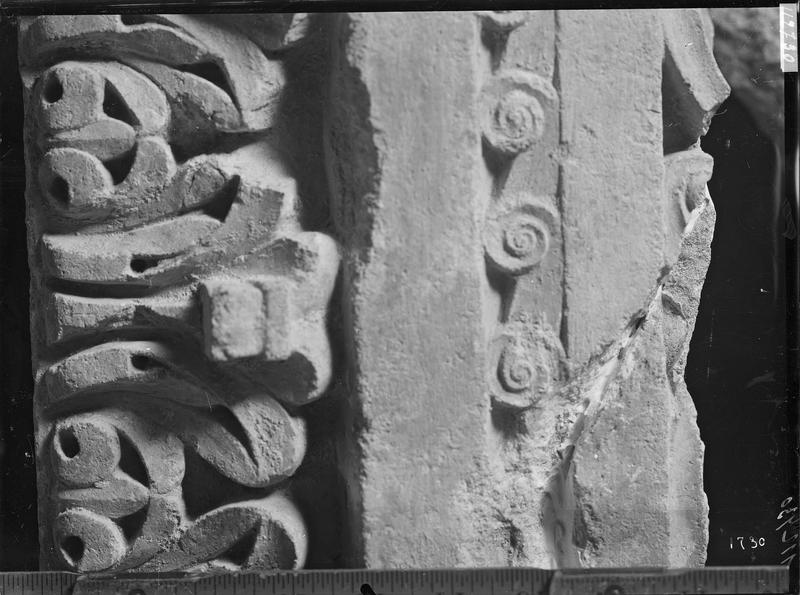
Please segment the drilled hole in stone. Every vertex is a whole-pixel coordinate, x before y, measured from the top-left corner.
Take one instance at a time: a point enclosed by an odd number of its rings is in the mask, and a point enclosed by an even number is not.
[[[83,556],[85,547],[82,539],[76,536],[72,535],[65,538],[61,541],[61,548],[64,555],[67,560],[71,565],[75,566],[79,563]]]
[[[69,184],[62,176],[56,176],[52,181],[49,188],[49,194],[57,201],[63,204],[69,203]]]
[[[153,363],[153,359],[145,355],[140,354],[136,354],[131,357],[131,363],[133,367],[139,370],[146,370],[152,367]]]
[[[130,262],[130,268],[137,273],[142,273],[159,265],[159,259],[154,257],[140,256],[134,256]]]
[[[135,272],[140,273],[145,271],[155,265],[150,265],[146,259],[140,258],[135,258],[131,260],[131,269]]]
[[[145,15],[133,14],[124,14],[120,15],[121,21],[124,25],[129,26],[141,25],[146,24],[153,22],[152,20]]]
[[[116,89],[107,81],[105,85],[104,92],[103,111],[107,116],[121,121],[133,127],[138,124],[138,120],[130,110]]]
[[[177,68],[189,74],[202,78],[216,86],[227,94],[236,105],[236,102],[234,93],[230,86],[227,76],[221,67],[217,64],[213,62],[201,62],[201,63],[182,65]]]
[[[63,96],[63,86],[57,75],[53,74],[49,78],[46,83],[44,88],[43,95],[44,100],[49,103],[54,103],[60,100]]]
[[[78,455],[80,452],[80,444],[74,432],[71,428],[64,428],[59,431],[58,436],[59,444],[62,452],[66,458],[71,459]]]

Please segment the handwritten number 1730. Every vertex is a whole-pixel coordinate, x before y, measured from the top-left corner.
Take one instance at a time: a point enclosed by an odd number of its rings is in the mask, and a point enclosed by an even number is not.
[[[738,542],[738,545],[741,550],[752,549],[756,549],[765,545],[765,538],[756,538],[752,536],[740,536],[738,537],[731,537],[730,542],[730,549],[734,549],[734,544]]]

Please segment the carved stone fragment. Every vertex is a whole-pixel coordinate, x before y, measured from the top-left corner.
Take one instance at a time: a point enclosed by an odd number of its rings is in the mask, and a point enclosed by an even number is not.
[[[704,561],[707,507],[702,487],[702,444],[683,373],[713,235],[714,210],[705,188],[713,163],[697,144],[727,90],[710,53],[711,31],[702,11],[545,11],[320,14],[43,16],[20,19],[21,71],[25,87],[28,227],[31,258],[37,454],[43,567],[92,572],[300,568],[309,559],[361,567],[532,566],[694,566]],[[321,515],[338,531],[314,531]]]
[[[484,139],[494,150],[502,154],[513,156],[526,150],[542,136],[546,120],[544,104],[550,108],[556,101],[556,94],[549,82],[535,74],[522,70],[506,70],[493,77],[483,90],[484,113],[482,125]]]
[[[688,566],[703,565],[708,534],[708,505],[702,487],[702,443],[696,423],[696,412],[682,376],[709,258],[715,212],[705,185],[711,175],[712,159],[697,146],[716,108],[729,91],[710,55],[710,24],[698,10],[660,12],[664,24],[666,52],[662,82],[664,161],[661,214],[663,223],[662,266],[644,311],[636,317],[597,369],[599,374],[585,390],[591,403],[582,412],[570,438],[567,477],[561,481],[571,500],[560,513],[565,527],[571,527],[572,543],[559,547],[561,558],[569,563],[593,566],[667,565]],[[687,148],[675,153],[670,147]]]
[[[710,249],[714,212],[705,188],[713,163],[696,144],[728,90],[711,57],[709,23],[699,10],[683,11],[555,11],[404,14],[391,21],[372,14],[344,15],[337,19],[326,135],[336,228],[344,244],[343,296],[349,377],[342,465],[348,482],[348,518],[355,535],[353,563],[359,566],[702,566],[707,538],[707,506],[702,487],[702,449],[693,404],[681,377]]]
[[[293,497],[291,481],[306,453],[306,424],[296,408],[323,395],[332,374],[325,315],[338,268],[338,247],[330,237],[301,228],[297,184],[270,132],[279,114],[284,78],[281,52],[300,42],[307,28],[303,17],[230,15],[218,20],[185,15],[23,18],[20,31],[21,67],[26,90],[29,229],[32,265],[42,565],[84,572],[299,568],[308,552],[307,529]]]
[[[731,90],[714,61],[713,48],[713,27],[707,12],[698,9],[692,10],[667,9],[662,15],[664,25],[665,53],[663,82],[664,88],[664,143],[665,153],[689,148],[706,132],[716,109]]]
[[[484,246],[489,264],[504,273],[516,277],[529,272],[547,256],[550,249],[550,237],[558,223],[558,215],[550,205],[548,200],[530,196],[511,196],[505,195],[491,206],[485,228]]]

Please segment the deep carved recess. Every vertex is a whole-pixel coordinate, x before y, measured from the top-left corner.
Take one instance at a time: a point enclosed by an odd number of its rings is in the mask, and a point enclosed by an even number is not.
[[[331,352],[326,329],[326,312],[338,269],[338,249],[331,237],[301,228],[296,182],[271,138],[285,84],[281,59],[308,34],[306,15],[227,15],[218,19],[186,15],[44,17],[20,19],[20,60],[27,108],[26,149],[29,173],[27,192],[32,265],[38,466],[44,566],[84,572],[299,568],[304,565],[309,539],[289,481],[303,460],[307,444],[301,406],[323,396],[331,376]],[[217,486],[207,506],[184,490],[203,490],[203,483]]]

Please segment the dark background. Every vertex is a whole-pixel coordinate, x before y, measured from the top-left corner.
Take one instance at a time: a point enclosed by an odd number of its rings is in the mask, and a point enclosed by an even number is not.
[[[782,149],[757,130],[753,120],[734,94],[718,111],[701,146],[715,158],[715,174],[708,185],[718,213],[712,255],[685,376],[697,407],[702,437],[706,445],[705,484],[711,509],[708,565],[778,564],[784,558],[778,517],[782,500],[797,496],[796,412],[796,372],[790,364],[796,359],[796,337],[786,332],[798,322],[788,304],[796,302],[796,212],[783,199]],[[24,203],[23,120],[20,82],[16,67],[16,41],[13,21],[0,18],[0,135],[0,419],[0,570],[37,570],[38,557],[35,479],[31,399],[32,391]],[[764,539],[765,546],[752,549],[749,538]],[[747,549],[742,550],[736,537],[743,537]],[[797,533],[796,522],[789,531]]]
[[[4,445],[0,466],[0,570],[37,570],[38,550],[32,408],[33,385],[31,364],[28,297],[29,278],[26,243],[24,187],[24,162],[22,133],[23,113],[20,80],[16,65],[17,59],[15,26],[8,18],[0,18],[0,311],[0,444]]]
[[[710,536],[707,565],[779,564],[797,549],[781,554],[796,541],[782,542],[784,528],[793,536],[797,534],[797,522],[776,530],[789,516],[778,521],[782,500],[794,498],[790,506],[797,506],[796,391],[790,360],[797,357],[796,349],[790,351],[788,330],[792,315],[788,307],[787,292],[796,291],[791,254],[797,251],[791,205],[784,200],[783,149],[760,131],[734,91],[718,111],[701,146],[714,157],[715,167],[708,187],[717,211],[711,262],[704,287],[686,372],[687,385],[695,401],[702,438],[705,444],[704,479],[710,507]],[[745,550],[736,538],[744,537]]]

